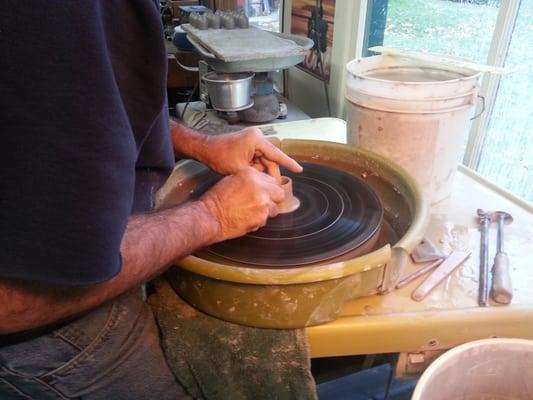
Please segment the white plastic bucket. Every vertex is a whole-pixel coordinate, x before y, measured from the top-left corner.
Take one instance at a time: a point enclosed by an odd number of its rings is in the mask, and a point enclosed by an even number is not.
[[[398,56],[380,55],[351,61],[347,66],[347,80],[346,95],[347,101],[348,143],[376,152],[392,160],[406,169],[422,187],[431,203],[437,203],[450,195],[456,168],[464,149],[465,140],[470,124],[478,92],[481,73],[466,68],[430,64]]]
[[[520,339],[505,339],[488,339],[471,342],[461,345],[445,353],[435,360],[424,372],[418,382],[411,400],[504,400],[529,399],[533,398],[533,341]]]

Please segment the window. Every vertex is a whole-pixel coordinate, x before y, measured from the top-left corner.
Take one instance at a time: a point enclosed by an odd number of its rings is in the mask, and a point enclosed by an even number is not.
[[[511,74],[502,77],[491,75],[485,75],[480,94],[485,96],[486,110],[472,126],[464,162],[483,176],[528,201],[533,202],[533,107],[533,0],[397,0],[368,0],[368,4],[363,55],[370,55],[369,47],[380,45],[401,49],[444,54],[466,58],[475,62],[507,67],[515,71]]]
[[[276,32],[280,32],[282,0],[241,0],[243,4],[242,6],[245,12],[248,16],[251,24],[268,31]]]
[[[372,18],[386,17],[383,45],[400,49],[447,54],[467,58],[477,62],[485,63],[488,54],[492,35],[496,22],[498,10],[497,1],[491,0],[483,2],[461,2],[448,0],[391,0],[380,2],[384,5],[373,12]],[[371,0],[368,4],[375,4]]]
[[[477,167],[478,172],[492,181],[527,200],[533,203],[533,0],[522,1],[514,27],[509,48],[505,62],[505,66],[514,72],[500,78],[493,109],[488,122],[488,128],[486,132]]]

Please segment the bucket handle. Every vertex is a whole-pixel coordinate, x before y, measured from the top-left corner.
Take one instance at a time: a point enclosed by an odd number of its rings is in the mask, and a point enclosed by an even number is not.
[[[472,120],[473,120],[477,118],[483,114],[485,110],[486,106],[485,99],[485,97],[481,95],[477,95],[477,97],[481,99],[482,104],[482,108],[480,112],[469,119]]]

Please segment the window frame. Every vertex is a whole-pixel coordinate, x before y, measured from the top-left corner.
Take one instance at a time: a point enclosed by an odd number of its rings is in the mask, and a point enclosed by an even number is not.
[[[488,130],[498,91],[500,79],[500,75],[494,74],[486,74],[482,82],[479,94],[484,100],[478,104],[476,114],[481,113],[479,117],[474,120],[469,135],[463,163],[470,168],[477,170],[480,160]],[[486,63],[493,66],[504,67],[522,0],[501,0],[500,7],[497,18]]]

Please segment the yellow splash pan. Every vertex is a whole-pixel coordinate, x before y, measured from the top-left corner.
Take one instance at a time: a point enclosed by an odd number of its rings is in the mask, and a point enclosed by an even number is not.
[[[345,261],[322,265],[282,269],[246,268],[215,263],[201,259],[193,255],[180,260],[177,265],[169,270],[168,277],[176,292],[192,305],[209,314],[227,321],[250,326],[266,328],[298,328],[325,323],[337,319],[342,306],[346,301],[370,294],[383,293],[391,290],[406,268],[408,255],[421,240],[428,220],[428,206],[419,188],[413,180],[403,169],[377,154],[347,145],[322,141],[285,139],[274,143],[296,160],[330,166],[363,178],[376,192],[382,201],[385,213],[386,227],[382,227],[382,231],[389,232],[389,241],[367,254]],[[179,162],[170,178],[157,194],[156,203],[159,208],[172,206],[187,201],[191,191],[208,171],[205,166],[193,161]]]

